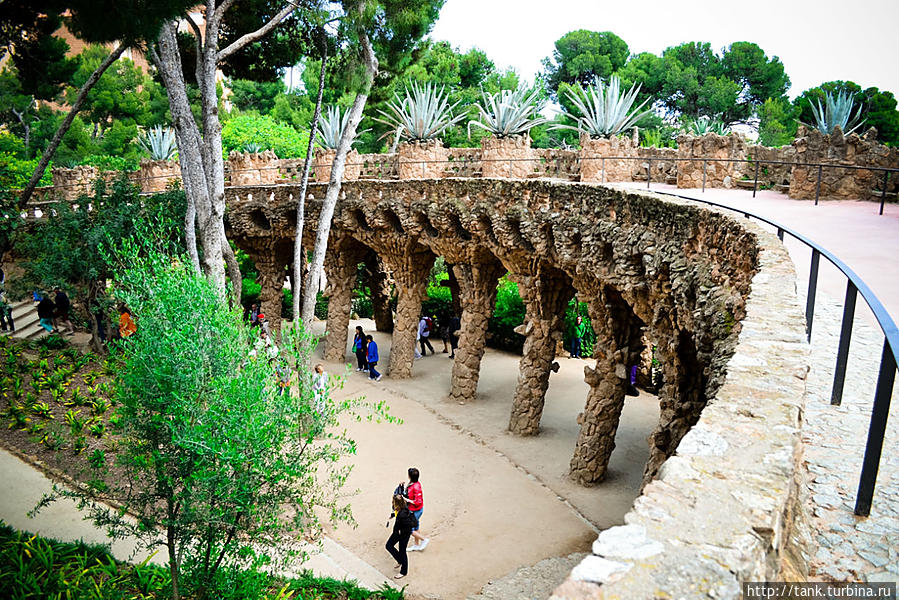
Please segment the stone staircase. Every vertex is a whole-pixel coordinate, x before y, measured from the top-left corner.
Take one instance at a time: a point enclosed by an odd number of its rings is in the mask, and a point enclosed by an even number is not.
[[[12,304],[12,314],[16,330],[11,334],[8,332],[2,332],[3,335],[9,335],[16,340],[26,340],[37,339],[48,335],[48,332],[40,326],[37,311],[37,304],[30,300],[18,302]]]

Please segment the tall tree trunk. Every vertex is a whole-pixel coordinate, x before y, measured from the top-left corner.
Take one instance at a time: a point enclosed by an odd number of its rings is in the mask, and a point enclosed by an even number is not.
[[[367,34],[361,25],[357,29],[360,43],[362,47],[365,72],[365,80],[362,88],[357,94],[351,109],[346,127],[341,135],[331,172],[329,184],[321,211],[312,261],[305,285],[305,295],[303,301],[302,317],[304,324],[311,323],[314,313],[315,302],[327,247],[332,218],[340,192],[346,158],[356,134],[369,93],[378,69],[378,61]]]
[[[295,321],[300,314],[300,307],[302,287],[303,249],[302,245],[305,215],[305,200],[313,152],[314,141],[321,112],[326,71],[327,55],[327,42],[323,28],[320,33],[321,39],[321,65],[319,83],[315,108],[310,125],[309,141],[307,147],[307,155],[305,160],[300,193],[297,205],[297,228],[295,236],[293,261],[294,267],[291,281],[292,285],[293,300],[292,313]]]
[[[118,45],[97,68],[83,85],[67,116],[57,130],[40,159],[31,178],[19,197],[19,207],[24,207],[28,202],[44,173],[52,157],[72,123],[84,102],[88,93],[94,86],[105,71],[119,58],[126,48],[124,41]]]
[[[200,221],[208,219],[207,202],[198,202],[198,198],[206,194],[205,176],[203,171],[200,133],[191,111],[186,89],[176,35],[177,23],[168,21],[161,29],[157,44],[158,54],[154,52],[152,56],[162,78],[168,98],[179,149],[179,160],[187,204],[185,219],[185,240],[192,265],[198,273],[202,271],[197,248],[196,224]]]

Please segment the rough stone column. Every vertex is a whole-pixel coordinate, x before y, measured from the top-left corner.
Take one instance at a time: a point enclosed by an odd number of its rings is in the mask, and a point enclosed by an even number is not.
[[[706,403],[706,389],[707,379],[705,368],[699,359],[693,334],[685,330],[681,330],[661,335],[657,347],[657,355],[662,367],[664,382],[659,392],[660,408],[659,424],[649,437],[650,453],[644,472],[643,485],[652,480],[665,460],[674,453],[683,436],[696,424]]]
[[[323,294],[329,297],[325,344],[323,355],[327,361],[344,361],[346,356],[349,320],[352,308],[352,296],[356,281],[358,265],[364,257],[366,249],[346,236],[333,240],[325,261],[327,288]]]
[[[383,263],[374,251],[369,251],[364,258],[366,269],[366,281],[371,293],[372,307],[376,330],[381,332],[392,333],[394,328],[393,315],[390,305],[390,278]]]
[[[474,400],[476,396],[481,362],[485,349],[488,321],[493,311],[497,291],[496,287],[498,279],[505,273],[505,269],[495,257],[486,256],[482,259],[474,258],[470,264],[458,264],[453,266],[461,291],[462,315],[458,349],[454,360],[450,395],[452,399],[462,403]]]
[[[461,289],[452,264],[447,264],[448,278],[447,282],[451,294],[452,310],[455,315],[461,315],[462,311],[461,296]]]
[[[428,276],[434,261],[434,255],[424,247],[409,248],[402,254],[383,257],[393,270],[398,297],[397,314],[393,332],[388,373],[393,378],[402,379],[411,377],[417,333],[422,301],[426,294]]]
[[[266,316],[272,335],[275,336],[276,332],[280,331],[283,294],[283,287],[286,274],[283,264],[278,261],[273,248],[267,250],[259,249],[251,255],[258,271],[258,282],[261,287],[259,299],[262,313]]]
[[[556,346],[562,335],[565,306],[575,292],[569,277],[560,271],[539,267],[536,274],[530,275],[514,275],[514,279],[519,283],[519,291],[526,305],[525,342],[519,366],[519,376],[510,417],[509,430],[518,435],[538,435],[550,373],[555,357]]]
[[[581,428],[570,465],[570,473],[573,479],[584,485],[600,482],[605,476],[611,454],[615,446],[615,439],[629,379],[628,366],[639,356],[642,325],[618,293],[610,288],[600,289],[599,283],[594,281],[578,287],[585,293],[592,325],[597,338],[594,347],[595,368],[585,367],[585,380],[590,386],[584,410],[577,418]]]

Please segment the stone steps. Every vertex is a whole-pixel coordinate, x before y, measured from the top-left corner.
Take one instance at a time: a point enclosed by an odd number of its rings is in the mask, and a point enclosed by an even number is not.
[[[40,326],[37,311],[36,304],[30,300],[12,303],[12,311],[13,319],[16,330],[12,333],[4,333],[17,341],[37,339],[48,335],[48,332]]]

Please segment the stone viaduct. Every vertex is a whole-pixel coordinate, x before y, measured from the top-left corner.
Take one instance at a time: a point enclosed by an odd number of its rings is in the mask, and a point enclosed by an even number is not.
[[[665,202],[653,197],[608,187],[542,180],[447,179],[400,181],[346,181],[334,216],[326,265],[329,301],[325,357],[345,361],[352,292],[360,263],[364,263],[374,297],[378,330],[392,331],[393,341],[387,374],[395,378],[411,378],[417,324],[429,272],[436,257],[443,256],[455,275],[462,308],[460,346],[453,367],[450,397],[462,403],[475,401],[487,327],[495,300],[497,280],[508,272],[518,284],[527,308],[524,349],[508,427],[516,435],[537,435],[567,302],[575,295],[587,304],[597,338],[593,366],[585,366],[585,379],[590,388],[578,421],[581,427],[570,465],[571,476],[586,486],[604,479],[624,401],[629,367],[638,363],[645,348],[652,344],[663,367],[664,382],[659,391],[661,418],[650,438],[650,458],[645,468],[644,483],[652,480],[726,380],[726,366],[736,347],[751,281],[760,266],[756,235],[732,218],[684,203]],[[262,310],[278,319],[285,268],[292,261],[298,187],[293,185],[227,187],[229,237],[255,261],[260,273]],[[313,242],[324,185],[311,185],[307,199],[304,239]],[[398,297],[395,322],[391,322],[385,281],[394,280]]]

